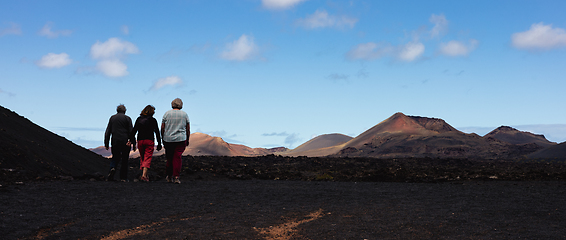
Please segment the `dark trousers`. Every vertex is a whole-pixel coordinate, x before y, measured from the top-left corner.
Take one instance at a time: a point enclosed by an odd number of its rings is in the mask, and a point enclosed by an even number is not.
[[[117,168],[117,166],[120,162],[120,179],[122,180],[126,180],[129,168],[128,163],[130,151],[131,147],[124,144],[113,144],[111,149],[112,155],[110,166],[110,168]]]
[[[183,142],[166,142],[164,143],[166,155],[167,162],[166,165],[166,175],[176,177],[180,176],[181,169],[182,165],[182,154],[184,151],[186,147],[184,140]]]

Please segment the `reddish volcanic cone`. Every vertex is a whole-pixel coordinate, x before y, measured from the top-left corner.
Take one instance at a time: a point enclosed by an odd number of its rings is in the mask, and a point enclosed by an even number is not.
[[[428,135],[430,136],[448,132],[461,133],[441,119],[420,117],[406,116],[405,114],[398,112],[390,117],[361,134],[351,141],[347,143],[345,147],[352,147],[357,148],[372,142],[374,139],[390,135],[419,135],[424,136]]]

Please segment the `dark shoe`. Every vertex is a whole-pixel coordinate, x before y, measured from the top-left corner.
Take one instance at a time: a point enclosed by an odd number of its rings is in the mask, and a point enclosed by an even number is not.
[[[129,182],[129,180],[127,179],[121,179],[121,182]]]
[[[149,178],[147,177],[143,177],[143,176],[140,178],[141,182],[149,182]]]
[[[170,176],[166,176],[166,180],[168,183],[172,183],[173,181],[173,180]]]
[[[176,176],[173,181],[174,183],[179,184],[181,183],[180,178],[177,176]]]
[[[106,180],[109,181],[114,181],[114,175],[116,170],[114,169],[116,168],[111,168],[111,169],[108,175]]]

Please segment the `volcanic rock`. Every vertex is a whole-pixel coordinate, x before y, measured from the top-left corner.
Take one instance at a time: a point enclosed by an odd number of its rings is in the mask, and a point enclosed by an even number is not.
[[[72,176],[75,178],[80,178],[86,176],[100,175],[108,170],[108,160],[82,147],[35,124],[29,120],[5,108],[0,106],[0,169],[9,169],[2,172],[2,179],[11,178],[7,175],[16,175],[20,179],[43,177],[57,178],[59,176]]]
[[[534,143],[540,146],[545,147],[556,145],[556,143],[549,141],[542,135],[534,134],[529,132],[521,131],[511,127],[507,126],[502,126],[498,128],[485,135],[484,138],[489,138],[489,137],[497,139],[506,142],[514,144],[523,144]]]

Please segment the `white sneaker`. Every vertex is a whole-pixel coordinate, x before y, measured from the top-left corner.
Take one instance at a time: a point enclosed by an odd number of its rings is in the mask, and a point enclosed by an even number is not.
[[[166,180],[168,183],[172,183],[174,181],[170,178],[172,177],[166,176]]]
[[[180,184],[181,182],[179,177],[177,177],[179,176],[175,177],[173,182],[177,184]]]

